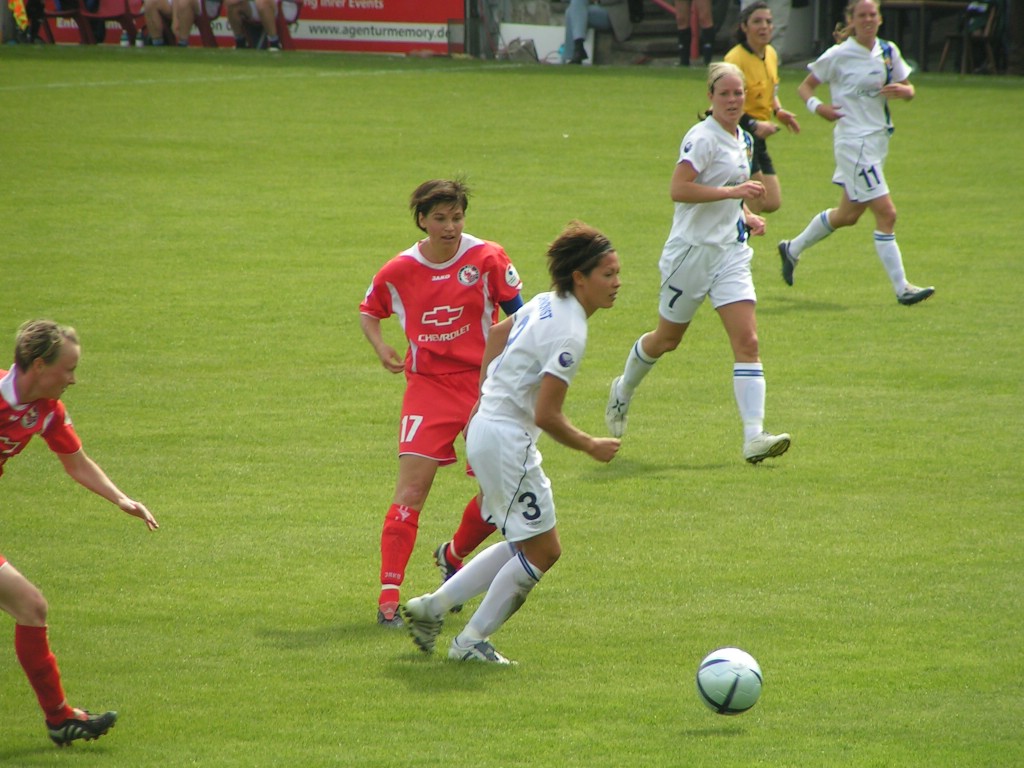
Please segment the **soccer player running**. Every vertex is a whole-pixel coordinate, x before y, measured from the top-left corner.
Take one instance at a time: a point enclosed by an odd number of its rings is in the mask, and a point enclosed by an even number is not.
[[[743,73],[735,65],[722,62],[709,66],[707,82],[712,114],[685,133],[669,190],[675,205],[672,227],[659,262],[662,279],[657,327],[637,340],[629,352],[623,373],[612,381],[606,412],[606,424],[613,435],[620,438],[626,430],[628,408],[636,389],[662,355],[677,348],[701,303],[708,297],[719,314],[734,354],[733,386],[744,432],[743,456],[750,464],[783,454],[790,446],[789,434],[771,434],[763,430],[766,393],[764,374],[759,352],[755,313],[756,297],[750,266],[753,253],[747,242],[749,234],[762,235],[766,229],[764,219],[750,212],[745,201],[762,199],[766,190],[761,182],[750,179],[751,136],[739,128],[745,97]]]
[[[913,305],[934,295],[934,287],[919,287],[908,282],[894,231],[896,212],[884,174],[884,165],[893,128],[888,103],[890,99],[912,100],[916,92],[908,79],[911,71],[896,45],[876,37],[882,18],[877,0],[855,0],[845,10],[853,31],[844,41],[830,48],[807,67],[811,72],[797,88],[809,111],[835,124],[833,135],[835,164],[833,180],[843,191],[838,207],[819,212],[795,239],[778,242],[783,280],[793,286],[795,269],[803,252],[840,228],[855,225],[865,210],[870,209],[875,218],[874,245],[900,304]],[[825,103],[814,94],[817,86],[828,82],[832,104]]]
[[[509,315],[522,306],[520,278],[502,246],[463,232],[470,191],[461,180],[429,180],[418,186],[409,199],[415,225],[428,235],[387,262],[374,277],[360,308],[360,327],[386,370],[394,374],[405,372],[406,385],[401,414],[398,445],[399,463],[395,494],[384,520],[381,538],[381,565],[377,623],[391,628],[403,627],[399,611],[400,589],[417,537],[418,521],[439,466],[456,462],[455,440],[463,432],[477,398],[481,361],[490,328],[498,319],[499,306]],[[473,497],[464,509],[462,520],[452,539],[435,549],[435,560],[444,580],[454,574],[467,556],[495,530],[481,518],[479,499]],[[381,320],[396,315],[409,344],[404,359],[383,339]]]
[[[21,452],[34,434],[40,434],[62,463],[66,472],[81,485],[113,503],[126,513],[142,519],[150,530],[160,527],[146,506],[124,494],[86,453],[60,398],[67,388],[75,383],[75,372],[82,352],[75,329],[47,320],[33,320],[22,325],[16,334],[15,365],[8,371],[0,370],[0,476],[7,460]],[[78,739],[93,740],[105,734],[115,723],[118,714],[112,711],[96,715],[70,706],[65,696],[58,667],[47,638],[47,603],[40,590],[0,554],[0,607],[15,619],[15,651],[43,710],[49,735],[56,745],[64,746]]]
[[[403,611],[411,636],[421,651],[432,652],[449,608],[486,591],[486,595],[462,632],[453,639],[448,654],[451,659],[511,664],[488,640],[524,602],[541,577],[558,561],[561,552],[550,482],[543,470],[537,442],[542,431],[564,445],[584,452],[600,462],[610,462],[620,447],[619,439],[593,437],[575,427],[562,411],[566,393],[577,372],[585,350],[588,318],[599,309],[612,307],[620,286],[618,255],[607,238],[595,229],[573,221],[549,247],[547,257],[553,290],[536,296],[514,315],[495,326],[488,338],[480,384],[480,402],[467,430],[467,454],[482,488],[485,517],[501,529],[506,541],[486,548],[435,592],[409,600]]]
[[[781,187],[772,159],[768,153],[766,139],[780,130],[779,126],[772,122],[773,115],[793,133],[800,133],[800,126],[793,113],[783,109],[778,94],[779,81],[777,52],[771,44],[773,29],[772,13],[766,2],[759,0],[741,9],[737,34],[738,43],[725,55],[725,61],[734,64],[743,71],[746,90],[744,112],[739,125],[753,136],[753,151],[751,165],[751,178],[761,182],[765,188],[765,196],[747,200],[747,207],[754,213],[769,213],[777,211],[781,205]]]

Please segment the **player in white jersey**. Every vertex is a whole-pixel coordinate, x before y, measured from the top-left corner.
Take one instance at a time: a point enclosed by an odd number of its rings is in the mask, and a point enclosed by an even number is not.
[[[676,205],[672,227],[659,263],[662,278],[658,325],[634,342],[622,374],[613,380],[606,411],[606,422],[613,435],[620,436],[625,432],[628,407],[636,389],[661,356],[677,348],[699,306],[708,297],[722,320],[734,353],[733,384],[744,432],[743,455],[750,464],[783,454],[791,444],[789,434],[772,435],[763,430],[766,387],[758,346],[755,311],[756,297],[750,267],[752,251],[747,242],[748,234],[763,235],[766,222],[748,209],[744,201],[764,198],[765,188],[761,182],[750,179],[751,136],[739,128],[745,96],[743,72],[731,63],[715,63],[708,70],[708,92],[712,107],[711,116],[691,128],[685,135],[671,183],[671,196]]]
[[[491,328],[483,361],[480,402],[467,431],[467,453],[483,492],[483,517],[499,527],[507,540],[484,550],[434,592],[410,600],[402,612],[412,638],[422,651],[432,652],[447,611],[486,591],[486,596],[461,633],[451,643],[448,658],[506,664],[511,662],[495,650],[488,638],[524,603],[531,590],[560,557],[561,550],[550,483],[542,468],[537,442],[542,431],[564,445],[586,453],[596,460],[608,463],[619,451],[619,439],[594,437],[576,428],[561,410],[568,390],[577,372],[585,350],[588,318],[599,309],[612,307],[620,286],[618,256],[608,239],[596,229],[573,221],[548,248],[548,267],[554,290],[535,297],[514,314]]]
[[[784,281],[792,287],[794,271],[803,252],[838,229],[856,224],[865,210],[870,209],[875,219],[874,244],[900,304],[912,305],[931,297],[934,287],[919,287],[908,282],[894,232],[896,212],[884,174],[884,165],[893,128],[888,103],[891,99],[911,100],[916,92],[909,80],[911,70],[895,44],[877,38],[882,19],[877,0],[854,0],[845,10],[852,32],[845,40],[829,49],[808,66],[810,73],[797,89],[810,111],[834,123],[834,152],[836,167],[832,181],[843,189],[839,206],[816,214],[802,233],[792,240],[783,240],[778,245]],[[817,86],[828,82],[832,104],[825,103],[814,94]]]

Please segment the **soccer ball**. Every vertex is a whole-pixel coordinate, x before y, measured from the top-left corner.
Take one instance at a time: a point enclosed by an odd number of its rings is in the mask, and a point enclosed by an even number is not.
[[[696,683],[699,696],[706,706],[719,714],[728,715],[736,715],[745,712],[755,705],[761,693],[763,679],[761,670],[756,660],[745,651],[732,647],[726,647],[714,651],[706,656],[699,666],[696,677]]]

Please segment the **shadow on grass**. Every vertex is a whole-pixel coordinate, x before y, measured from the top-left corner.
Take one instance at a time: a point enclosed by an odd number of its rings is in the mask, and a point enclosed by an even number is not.
[[[255,633],[258,639],[280,650],[289,651],[296,651],[329,646],[361,639],[378,638],[385,630],[372,623],[362,621],[351,624],[337,624],[328,626],[288,628],[274,627],[261,630]]]
[[[490,686],[505,686],[520,670],[518,665],[508,666],[471,662],[452,661],[447,658],[447,643],[440,643],[433,655],[414,650],[396,656],[383,667],[383,674],[395,681],[401,683],[413,692],[421,692],[427,696],[447,691],[472,691],[478,693]]]
[[[54,764],[54,752],[70,755],[81,753],[101,755],[109,752],[106,745],[98,741],[71,745],[62,749],[53,744],[46,734],[46,729],[41,727],[38,741],[32,738],[21,745],[0,749],[0,765],[22,768],[29,768],[36,765],[43,766],[49,766]],[[107,734],[104,738],[109,738],[111,734]]]
[[[724,461],[700,464],[690,463],[666,455],[663,461],[643,460],[632,458],[617,458],[599,472],[595,471],[587,480],[595,484],[604,484],[618,482],[624,476],[631,477],[642,475],[649,477],[670,476],[688,472],[703,472],[728,469],[736,465],[736,461]]]
[[[731,722],[715,727],[711,727],[688,729],[681,732],[680,736],[688,739],[692,738],[735,737],[747,735],[747,729],[741,726],[737,727]]]
[[[808,312],[813,313],[844,313],[850,311],[851,305],[841,304],[805,298],[799,295],[788,294],[782,295],[775,294],[769,299],[759,298],[756,311],[759,316],[766,315],[783,315],[797,312],[802,313]]]

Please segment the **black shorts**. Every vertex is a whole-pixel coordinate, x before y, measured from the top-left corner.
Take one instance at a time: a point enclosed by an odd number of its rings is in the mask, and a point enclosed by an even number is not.
[[[760,172],[766,175],[777,175],[770,156],[768,152],[765,139],[753,137],[752,163],[751,174]]]

